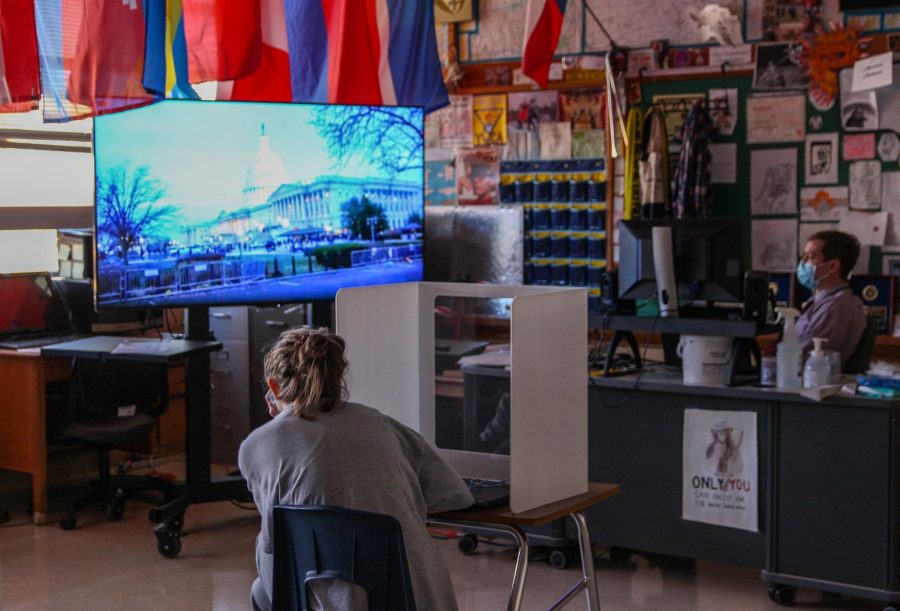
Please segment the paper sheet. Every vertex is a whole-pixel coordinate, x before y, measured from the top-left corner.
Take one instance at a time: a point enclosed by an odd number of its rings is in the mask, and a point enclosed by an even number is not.
[[[751,150],[751,211],[753,215],[797,214],[797,151],[794,147],[783,149]]]
[[[795,142],[804,140],[806,133],[806,95],[801,95],[792,94],[786,95],[749,96],[746,101],[747,127],[747,144],[752,144],[774,142]]]
[[[171,343],[171,339],[151,340],[142,341],[138,340],[123,339],[114,349],[109,352],[112,354],[150,354],[165,353],[170,349]]]
[[[840,72],[839,78],[840,88],[841,124],[845,131],[868,131],[876,129],[879,124],[878,105],[875,91],[868,91],[857,93],[851,91],[852,69],[845,69]]]
[[[884,132],[879,137],[877,147],[879,157],[882,161],[887,163],[896,161],[900,155],[900,138],[897,133],[891,132]]]
[[[732,184],[736,183],[737,162],[737,143],[715,143],[709,145],[709,149],[711,157],[710,162],[710,182],[714,184]]]
[[[839,225],[839,231],[850,233],[858,238],[861,244],[880,246],[884,244],[887,225],[887,212],[877,212],[873,213],[848,211],[841,218]]]
[[[875,133],[864,133],[862,134],[848,134],[843,137],[843,155],[845,160],[863,160],[874,159],[876,151]]]
[[[739,104],[738,97],[738,91],[734,88],[727,89],[709,89],[709,114],[720,135],[733,135],[738,119]],[[722,106],[726,107],[724,110]]]
[[[772,220],[753,220],[751,224],[752,258],[752,270],[766,270],[772,272],[793,272],[796,267],[797,239],[798,222],[794,219],[776,219]]]
[[[893,52],[887,52],[855,61],[852,71],[852,93],[891,86],[893,73],[892,68]]]

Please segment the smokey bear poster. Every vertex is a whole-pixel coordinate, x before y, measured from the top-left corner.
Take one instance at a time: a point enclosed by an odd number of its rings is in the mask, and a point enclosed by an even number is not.
[[[683,460],[683,519],[758,532],[758,484],[757,421],[756,412],[686,409],[684,417]]]

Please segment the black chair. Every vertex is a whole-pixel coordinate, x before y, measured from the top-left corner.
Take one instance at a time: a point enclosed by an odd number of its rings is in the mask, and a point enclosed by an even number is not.
[[[870,315],[867,318],[867,324],[856,348],[842,368],[845,374],[854,374],[863,373],[869,368],[874,349],[877,336],[881,322],[877,317]]]
[[[367,594],[369,611],[415,611],[415,604],[400,523],[393,516],[326,506],[276,506],[273,510],[274,528],[273,610],[309,610],[308,585],[313,580],[328,578],[351,582],[363,588]]]
[[[99,479],[91,483],[90,489],[72,504],[68,512],[60,521],[60,526],[66,530],[74,529],[77,521],[76,514],[85,507],[97,503],[104,507],[108,520],[115,521],[121,519],[127,498],[134,498],[156,506],[184,495],[179,487],[158,477],[118,475],[110,475],[110,449],[116,445],[143,438],[153,429],[156,420],[168,407],[166,365],[132,361],[75,359],[68,403],[68,413],[64,423],[55,431],[50,431],[53,442],[94,446],[99,452]],[[171,525],[179,528],[183,522]],[[153,490],[161,495],[146,493]]]

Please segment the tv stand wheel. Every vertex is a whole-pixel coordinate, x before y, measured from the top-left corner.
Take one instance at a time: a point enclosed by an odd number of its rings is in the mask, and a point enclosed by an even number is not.
[[[553,550],[548,557],[548,563],[552,568],[560,570],[565,569],[568,565],[569,559],[566,553],[561,550]]]
[[[460,537],[457,542],[457,546],[460,552],[467,555],[474,554],[478,546],[478,539],[476,534],[467,534]]]
[[[180,535],[178,532],[172,531],[166,528],[156,527],[155,534],[157,538],[157,547],[159,554],[165,558],[172,559],[176,558],[180,553],[182,546]]]
[[[768,591],[770,599],[780,605],[787,606],[792,606],[796,596],[796,588],[779,584],[772,584]]]

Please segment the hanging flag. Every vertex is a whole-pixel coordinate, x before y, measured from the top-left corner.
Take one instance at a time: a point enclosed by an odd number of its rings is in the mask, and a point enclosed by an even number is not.
[[[146,6],[146,32],[143,85],[149,92],[163,97],[177,99],[195,99],[199,97],[188,82],[188,68],[186,42],[183,21],[182,0],[150,0]]]
[[[285,6],[293,97],[294,101],[422,106],[429,112],[447,105],[448,99],[443,82],[435,35],[433,2],[416,0],[285,0]]]
[[[220,81],[217,86],[217,99],[251,101],[292,102],[290,67],[284,0],[261,0],[261,54],[258,68],[248,76],[231,81]]]
[[[37,42],[35,26],[34,8],[32,0],[0,0],[0,112],[23,112],[36,108],[41,91]]]
[[[528,0],[526,11],[526,22],[524,47],[521,65],[523,73],[533,79],[543,88],[548,87],[550,66],[559,41],[566,4],[566,0]]]
[[[143,88],[142,81],[146,26],[142,0],[35,0],[35,12],[41,68],[41,79],[44,95],[44,121],[60,122],[152,103],[156,99]]]
[[[183,20],[187,49],[189,82],[194,83],[230,80],[249,75],[259,67],[261,54],[260,0],[183,0]]]

